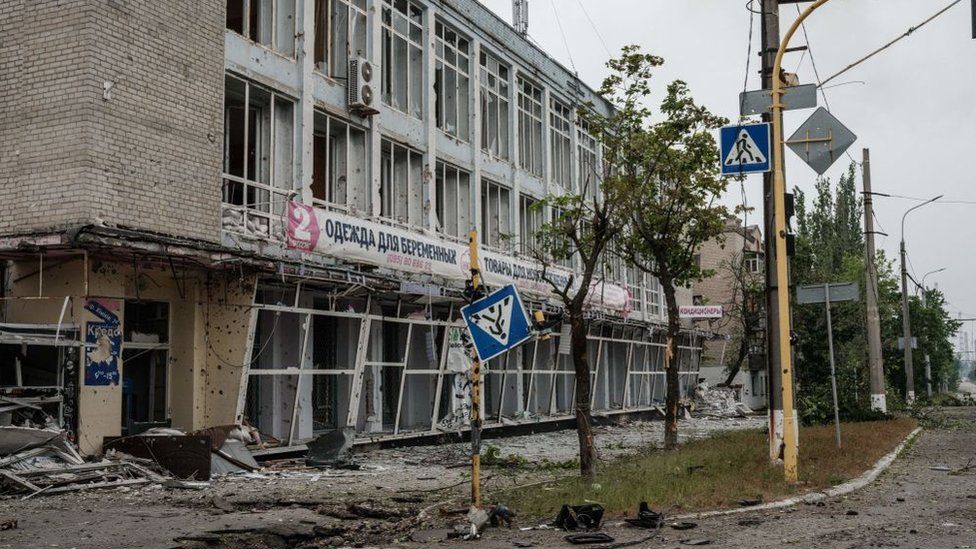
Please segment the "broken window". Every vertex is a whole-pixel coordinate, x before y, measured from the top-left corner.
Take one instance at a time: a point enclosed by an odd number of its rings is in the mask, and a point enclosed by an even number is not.
[[[634,266],[627,266],[626,271],[626,281],[630,299],[630,307],[632,312],[637,313],[643,313],[644,309],[643,272]]]
[[[384,0],[382,11],[382,24],[383,28],[382,41],[382,83],[383,101],[395,109],[418,118],[423,118],[423,78],[424,74],[423,51],[423,10],[419,5],[408,0]]]
[[[552,167],[551,178],[552,182],[567,190],[572,189],[572,151],[571,132],[573,127],[572,122],[572,112],[571,108],[554,99],[550,103],[550,152]]]
[[[481,115],[482,149],[497,158],[509,159],[509,69],[493,56],[482,51],[480,55],[481,85]]]
[[[484,245],[497,248],[507,248],[509,244],[509,239],[512,233],[511,190],[499,184],[488,180],[482,180],[481,203],[482,216],[481,223],[481,241]]]
[[[579,192],[587,198],[596,198],[600,172],[598,151],[599,147],[596,138],[591,135],[589,124],[581,120],[577,125],[578,149],[578,162],[580,183]]]
[[[169,306],[167,302],[145,301],[126,301],[123,320],[122,379],[122,433],[126,434],[136,430],[141,431],[143,424],[155,425],[164,424],[168,421],[169,327]]]
[[[435,23],[436,36],[435,109],[437,127],[448,134],[466,141],[469,139],[469,106],[470,94],[469,87],[470,45],[468,40],[449,27],[439,21]]]
[[[445,234],[460,238],[464,237],[470,229],[472,224],[470,219],[471,203],[470,174],[451,165],[438,161],[436,172],[436,211],[439,226]]]
[[[312,193],[313,203],[347,211],[369,212],[369,189],[366,174],[366,135],[364,130],[317,111],[314,116]]]
[[[269,90],[227,74],[225,81],[223,168],[223,202],[231,208],[225,208],[223,223],[225,230],[265,237],[271,235],[272,218],[280,218],[294,185],[294,102]]]
[[[533,174],[542,177],[544,172],[543,165],[544,161],[543,148],[543,122],[544,110],[542,89],[524,79],[519,78],[518,83],[519,129],[518,135],[520,156],[519,161],[520,167]]]
[[[295,21],[296,5],[295,0],[226,0],[226,28],[256,42],[270,47],[279,52],[288,56],[295,56]]]
[[[383,139],[382,144],[381,169],[381,215],[401,223],[420,227],[424,226],[423,157],[419,152],[388,140]]]
[[[524,195],[520,197],[520,232],[521,236],[520,241],[520,249],[522,254],[530,254],[538,248],[539,237],[538,233],[542,228],[545,222],[544,217],[544,211],[542,205],[539,200]]]
[[[347,78],[348,62],[351,58],[367,58],[367,29],[366,0],[315,0],[315,37],[313,54],[316,68],[320,71],[336,78]]]
[[[649,316],[659,318],[662,316],[662,291],[659,280],[652,276],[647,276],[646,298],[647,308]]]

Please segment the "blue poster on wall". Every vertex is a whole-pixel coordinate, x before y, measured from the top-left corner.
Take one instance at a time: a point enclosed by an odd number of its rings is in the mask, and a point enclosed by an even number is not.
[[[121,328],[117,314],[111,310],[119,308],[103,301],[90,300],[84,307],[100,318],[104,322],[87,322],[86,331],[85,386],[101,386],[118,385],[120,380],[119,367],[119,359],[121,348]]]

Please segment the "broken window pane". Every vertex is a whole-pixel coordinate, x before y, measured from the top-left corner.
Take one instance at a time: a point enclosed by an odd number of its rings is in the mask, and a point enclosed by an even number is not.
[[[542,206],[539,201],[528,196],[520,196],[520,208],[519,212],[520,220],[520,249],[522,254],[529,255],[538,248],[538,234],[544,223],[544,212]]]
[[[552,169],[551,177],[552,182],[567,190],[572,190],[572,153],[571,132],[573,127],[572,122],[572,113],[571,108],[554,99],[550,103],[550,153]]]
[[[509,105],[507,79],[507,69],[501,65],[497,59],[483,51],[480,56],[481,76],[481,87],[482,149],[498,159],[509,159]]]
[[[578,157],[580,188],[580,193],[589,198],[595,197],[599,183],[599,159],[598,154],[599,148],[596,138],[591,135],[588,124],[584,121],[580,121],[577,125]]]
[[[437,106],[437,126],[448,134],[466,141],[469,139],[468,103],[470,98],[468,71],[470,51],[467,40],[445,25],[438,21],[435,26],[436,35],[437,75],[435,86],[435,98]]]
[[[312,194],[314,203],[344,210],[354,210],[365,211],[368,203],[368,191],[366,187],[365,170],[366,159],[365,150],[365,135],[364,131],[338,119],[317,111],[314,117]]]
[[[226,5],[226,27],[227,29],[242,35],[244,34],[244,5],[247,0],[227,0]]]
[[[471,198],[470,181],[470,174],[451,165],[438,161],[436,179],[436,207],[438,222],[443,232],[448,235],[461,238],[465,235],[471,227],[470,218]]]
[[[384,102],[396,109],[419,118],[423,117],[423,80],[424,74],[423,51],[423,24],[422,9],[417,5],[406,0],[384,0],[383,15],[382,56],[383,68],[382,73],[383,79],[382,86]]]
[[[542,147],[543,115],[543,94],[542,89],[525,80],[520,78],[518,87],[519,103],[519,132],[518,136],[520,156],[519,161],[520,167],[537,176],[542,176],[544,172],[543,166],[544,160]]]
[[[384,139],[382,143],[381,170],[381,215],[399,222],[419,227],[423,227],[423,186],[422,169],[423,157],[419,152]]]
[[[498,248],[507,248],[509,244],[509,238],[511,234],[511,191],[506,187],[488,180],[482,180],[482,208],[481,241],[487,246]]]

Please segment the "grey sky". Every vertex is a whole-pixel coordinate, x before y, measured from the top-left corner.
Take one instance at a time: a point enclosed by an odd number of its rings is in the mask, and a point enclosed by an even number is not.
[[[860,138],[848,152],[860,162],[862,147],[871,148],[874,191],[923,198],[945,193],[945,200],[976,201],[974,169],[969,163],[976,161],[976,41],[971,40],[969,2],[962,2],[937,20],[832,83],[863,81],[826,90],[831,111]],[[665,58],[666,64],[659,72],[659,90],[671,79],[687,80],[696,98],[717,113],[736,119],[738,95],[743,86],[750,19],[743,0],[530,0],[530,37],[569,68],[574,64],[584,81],[596,88],[604,76],[607,52],[593,25],[613,53],[631,42]],[[806,25],[817,68],[824,79],[948,5],[951,0],[833,0],[813,14]],[[976,318],[976,260],[968,244],[976,241],[976,204],[944,204],[927,206],[909,215],[905,230],[911,270],[918,276],[944,266],[948,270],[928,277],[927,284],[937,283],[945,292],[952,309]],[[878,244],[892,258],[897,258],[901,215],[918,202],[878,197],[874,205],[882,229],[891,236],[879,237]],[[787,185],[798,186],[811,196],[816,175],[791,152],[787,152]],[[809,55],[791,53],[784,66],[797,71],[803,83],[816,82]],[[749,89],[758,89],[759,17],[755,17]],[[753,175],[745,182],[749,204],[761,207],[761,177]],[[787,112],[786,131],[789,136],[812,111]],[[482,0],[510,22],[511,0]],[[781,9],[783,32],[796,17],[796,8],[785,4]],[[851,162],[844,156],[826,175],[835,181]],[[806,44],[801,31],[790,45]],[[729,198],[738,202],[739,190],[736,183]],[[753,214],[750,224],[761,215],[761,209]]]

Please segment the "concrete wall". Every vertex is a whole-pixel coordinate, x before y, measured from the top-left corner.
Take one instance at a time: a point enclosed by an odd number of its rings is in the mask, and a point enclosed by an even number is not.
[[[218,239],[222,119],[224,3],[217,0],[136,2],[113,0],[9,0],[0,5],[0,137],[0,234],[22,234],[100,220],[133,228],[214,241]]]

